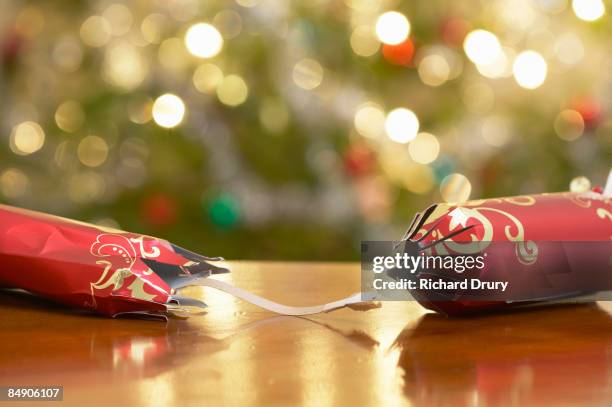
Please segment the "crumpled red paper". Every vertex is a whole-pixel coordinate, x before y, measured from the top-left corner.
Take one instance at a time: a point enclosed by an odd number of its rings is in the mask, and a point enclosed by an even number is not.
[[[149,315],[162,315],[181,305],[181,298],[176,296],[175,286],[185,286],[185,281],[205,277],[211,274],[229,272],[224,268],[214,265],[210,262],[223,259],[205,257],[180,248],[162,239],[102,227],[31,211],[0,205],[0,286],[25,290],[65,304],[89,309],[103,315],[112,316],[129,313]],[[205,306],[197,301],[184,299],[191,305]]]
[[[430,254],[458,254],[466,245],[481,242],[503,254],[502,258],[490,258],[495,264],[484,271],[489,277],[513,280],[522,294],[533,292],[536,285],[552,299],[570,298],[575,295],[584,295],[611,289],[612,278],[612,197],[600,191],[551,193],[470,201],[459,204],[436,204],[416,216],[405,237],[404,242],[419,242],[420,247],[430,246]],[[542,299],[525,296],[516,301],[487,301],[486,297],[476,301],[472,299],[467,300],[459,293],[437,296],[435,292],[415,290],[412,295],[426,308],[452,315],[482,311],[537,302]],[[429,278],[435,274],[425,272],[424,277]]]

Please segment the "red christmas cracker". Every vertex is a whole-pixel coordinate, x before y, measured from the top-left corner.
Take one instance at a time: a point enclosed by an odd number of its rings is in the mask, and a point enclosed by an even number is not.
[[[487,266],[478,274],[492,281],[503,280],[509,281],[513,291],[504,299],[483,296],[475,299],[474,292],[458,291],[441,293],[434,290],[413,290],[412,294],[424,307],[447,314],[454,315],[588,295],[612,289],[612,199],[607,188],[603,193],[600,189],[581,193],[566,192],[469,201],[461,204],[441,204],[432,206],[416,217],[404,240],[405,244],[416,245],[421,249],[428,246],[427,255],[451,255],[488,253]],[[418,278],[436,278],[441,274],[425,270]],[[469,251],[463,248],[479,246],[478,250]]]
[[[180,298],[176,296],[174,286],[213,274],[227,272],[224,268],[213,265],[209,262],[222,259],[202,256],[180,248],[164,240],[151,237],[97,226],[31,211],[0,205],[0,286],[22,289],[68,305],[83,307],[108,316],[130,313],[161,315],[180,306]]]

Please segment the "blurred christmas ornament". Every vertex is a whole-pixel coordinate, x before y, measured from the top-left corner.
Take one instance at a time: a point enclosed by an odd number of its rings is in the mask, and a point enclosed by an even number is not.
[[[221,193],[208,202],[207,205],[208,214],[213,223],[218,227],[222,229],[229,229],[237,225],[240,220],[241,214],[240,206],[238,200],[232,195],[228,193]]]
[[[15,65],[24,45],[24,38],[20,34],[13,30],[12,30],[5,34],[4,38],[1,44],[1,53],[2,57],[1,59],[2,63],[6,68],[11,69]]]
[[[452,17],[443,21],[441,27],[441,31],[444,42],[449,45],[460,48],[462,45],[465,37],[471,28],[471,24],[467,21],[460,18]]]
[[[172,225],[176,223],[179,215],[178,204],[175,198],[166,194],[156,193],[146,198],[142,205],[142,216],[147,223],[155,227],[164,227]]]
[[[396,65],[407,66],[411,66],[413,58],[415,51],[415,47],[413,42],[411,38],[409,38],[404,41],[396,45],[383,44],[382,51],[384,58],[389,62]]]
[[[573,98],[571,102],[571,108],[579,113],[582,117],[584,122],[585,128],[591,129],[597,126],[600,122],[603,116],[601,104],[595,97],[588,95],[581,95]]]
[[[346,171],[350,176],[355,177],[362,176],[371,172],[375,165],[375,154],[365,143],[359,142],[350,146],[348,150],[345,152],[344,159],[344,166]]]

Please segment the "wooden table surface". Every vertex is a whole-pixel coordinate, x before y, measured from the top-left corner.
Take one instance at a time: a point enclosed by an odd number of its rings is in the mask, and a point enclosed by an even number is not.
[[[80,313],[28,296],[12,293],[0,293],[0,385],[64,385],[64,403],[77,406],[106,405],[160,406],[223,405],[382,405],[473,406],[552,405],[612,405],[612,306],[603,303],[552,307],[465,319],[449,319],[427,312],[414,302],[385,302],[381,308],[365,310],[344,309],[307,318],[278,316],[210,288],[188,288],[190,295],[202,298],[210,305],[205,315],[167,322],[102,318]],[[220,278],[277,301],[295,305],[314,305],[343,297],[359,290],[359,264],[231,262],[232,274]]]

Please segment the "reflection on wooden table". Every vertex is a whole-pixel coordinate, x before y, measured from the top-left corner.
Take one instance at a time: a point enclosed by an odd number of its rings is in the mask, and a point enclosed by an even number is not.
[[[281,404],[298,403],[317,406],[354,404],[491,405],[603,404],[612,399],[612,306],[590,304],[555,307],[461,319],[450,319],[427,313],[416,303],[387,302],[380,308],[363,311],[345,309],[308,318],[277,316],[213,290],[194,287],[189,294],[203,298],[210,306],[206,314],[183,320],[170,320],[167,324],[153,321],[105,319],[67,309],[30,296],[5,292],[0,295],[0,385],[63,385],[65,402],[75,405],[107,405],[120,402],[136,405],[189,405],[198,402],[230,404]],[[345,296],[359,289],[359,266],[355,264],[333,264],[232,262],[233,273],[221,278],[279,302],[298,305],[317,304]]]

